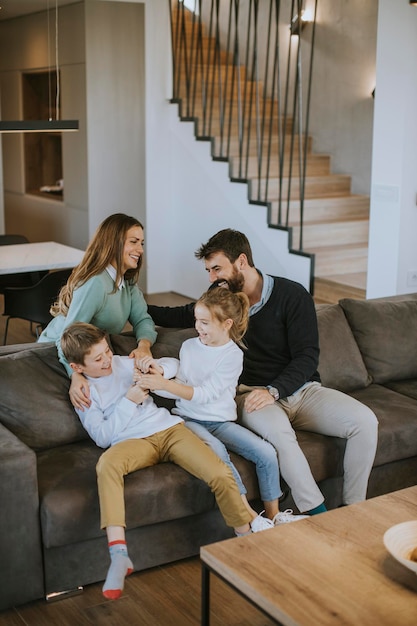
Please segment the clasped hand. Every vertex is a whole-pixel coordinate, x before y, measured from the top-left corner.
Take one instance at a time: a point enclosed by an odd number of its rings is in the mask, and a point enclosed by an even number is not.
[[[135,369],[134,378],[136,384],[145,389],[153,391],[164,388],[165,379],[162,374],[163,372],[162,368],[159,367],[157,371],[152,365],[147,373],[143,373]]]
[[[267,389],[255,389],[248,394],[245,400],[244,405],[245,410],[249,413],[263,408],[266,406],[274,404],[275,401]]]
[[[137,404],[141,404],[148,396],[151,388],[144,379],[147,376],[159,376],[163,372],[163,368],[155,362],[154,358],[150,356],[146,356],[136,360],[133,375],[133,385],[127,392],[126,397]]]

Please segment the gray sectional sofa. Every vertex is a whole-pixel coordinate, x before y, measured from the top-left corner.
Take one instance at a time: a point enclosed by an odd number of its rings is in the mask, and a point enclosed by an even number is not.
[[[109,564],[105,533],[99,529],[99,509],[96,485],[95,465],[102,451],[88,438],[68,400],[69,383],[52,344],[24,344],[0,348],[0,610],[104,579]],[[379,443],[368,491],[369,497],[417,484],[417,294],[370,301],[341,300],[339,304],[317,307],[321,350],[319,368],[323,384],[342,390],[370,406],[379,418]],[[137,571],[197,554],[201,545],[231,536],[216,507],[214,499],[207,486],[172,464],[162,464],[129,475],[125,482],[129,554]],[[330,509],[341,503],[343,440],[300,431],[299,440]],[[183,340],[195,331],[161,329],[153,354],[176,356]],[[257,501],[258,489],[253,465],[235,456],[235,461],[247,486],[250,500]],[[128,354],[134,343],[132,336],[111,336],[114,352]],[[290,495],[281,507],[294,507]]]

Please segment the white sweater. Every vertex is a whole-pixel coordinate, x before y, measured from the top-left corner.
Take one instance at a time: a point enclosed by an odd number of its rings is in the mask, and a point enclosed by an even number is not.
[[[150,395],[140,406],[124,396],[133,382],[134,359],[114,355],[112,362],[112,375],[96,378],[88,377],[90,388],[91,406],[83,411],[77,410],[80,420],[90,436],[99,447],[105,448],[128,439],[143,438],[164,430],[183,421],[170,413],[167,409],[157,407]],[[157,361],[164,367],[164,376],[170,378],[175,375],[178,363],[177,359],[164,358]]]
[[[231,340],[226,344],[218,347],[206,346],[197,338],[191,338],[184,342],[180,351],[180,364],[176,380],[194,388],[194,394],[191,400],[178,399],[172,413],[188,418],[204,421],[235,421],[237,417],[235,398],[237,382],[243,367],[243,351]]]

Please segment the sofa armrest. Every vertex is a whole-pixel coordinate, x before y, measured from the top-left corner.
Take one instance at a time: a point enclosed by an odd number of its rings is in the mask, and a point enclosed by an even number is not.
[[[0,610],[4,609],[42,597],[44,592],[41,538],[40,528],[36,454],[0,423],[0,563]]]

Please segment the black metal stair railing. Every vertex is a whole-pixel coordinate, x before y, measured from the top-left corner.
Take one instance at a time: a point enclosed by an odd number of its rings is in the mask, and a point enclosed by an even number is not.
[[[303,254],[303,218],[309,141],[308,137],[317,7],[318,0],[311,0],[312,13],[307,36],[303,34],[303,0],[169,0],[171,12],[173,75],[173,101],[179,103],[181,119],[195,121],[197,139],[211,140],[213,159],[229,161],[231,180],[248,183],[250,203],[268,205],[268,220],[271,227],[288,229],[292,240],[291,222],[300,224],[298,241],[289,243],[293,252]],[[297,215],[289,215],[295,208]]]

